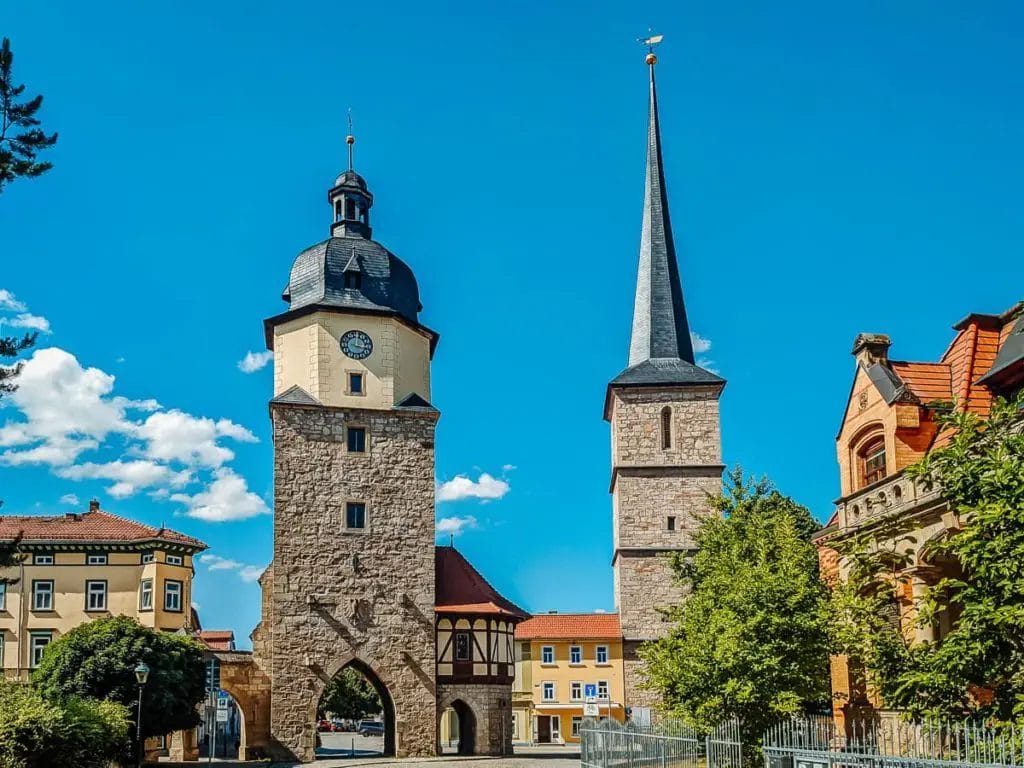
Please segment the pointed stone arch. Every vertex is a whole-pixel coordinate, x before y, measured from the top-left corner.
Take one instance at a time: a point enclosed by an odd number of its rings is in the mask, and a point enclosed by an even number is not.
[[[307,718],[307,727],[311,729],[313,742],[315,744],[316,734],[317,708],[327,684],[346,668],[354,669],[364,676],[377,693],[381,701],[384,718],[384,740],[383,757],[394,757],[397,753],[397,740],[396,703],[393,692],[397,688],[376,671],[381,665],[366,661],[353,654],[339,660],[324,670],[322,675],[318,675],[318,686],[311,700]]]

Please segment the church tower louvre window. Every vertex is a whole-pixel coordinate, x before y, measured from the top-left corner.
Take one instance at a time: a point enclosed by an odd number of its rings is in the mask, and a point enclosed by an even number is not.
[[[654,694],[642,688],[642,665],[637,652],[643,642],[661,637],[669,628],[660,609],[681,602],[683,597],[671,574],[665,554],[694,552],[693,534],[702,518],[714,513],[705,499],[720,490],[722,470],[718,401],[727,382],[699,365],[695,359],[670,219],[662,147],[655,72],[657,59],[652,50],[648,56],[648,122],[646,172],[634,308],[627,367],[608,384],[604,416],[612,425],[612,473],[615,597],[623,635],[625,702],[643,723],[647,711],[655,706]]]

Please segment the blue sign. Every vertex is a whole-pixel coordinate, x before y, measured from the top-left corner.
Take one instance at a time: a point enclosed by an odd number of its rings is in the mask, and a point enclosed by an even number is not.
[[[596,698],[598,694],[598,688],[597,684],[584,684],[584,694],[586,698],[594,697]]]

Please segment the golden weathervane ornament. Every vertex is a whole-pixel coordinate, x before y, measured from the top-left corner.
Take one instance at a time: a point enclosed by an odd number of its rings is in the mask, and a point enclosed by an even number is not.
[[[646,45],[648,49],[648,53],[645,60],[648,65],[653,65],[657,62],[657,58],[654,52],[654,47],[663,41],[663,35],[656,35],[650,34],[651,30],[649,28],[647,37],[637,39],[642,45]]]

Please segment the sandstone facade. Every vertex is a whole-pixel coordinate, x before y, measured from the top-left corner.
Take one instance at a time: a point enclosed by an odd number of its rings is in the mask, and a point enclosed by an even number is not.
[[[614,555],[613,564],[616,600],[624,641],[624,669],[626,705],[633,707],[654,707],[655,696],[642,688],[642,663],[636,654],[643,641],[661,637],[668,627],[660,609],[679,603],[684,597],[669,568],[669,553],[693,551],[699,521],[713,512],[707,499],[719,490],[722,470],[718,399],[723,386],[622,387],[611,390]]]
[[[457,713],[459,701],[470,707],[474,721],[474,753],[482,755],[502,755],[511,753],[513,723],[511,702],[512,684],[502,686],[491,684],[447,683],[438,686],[438,717],[448,707],[455,705]],[[461,736],[465,738],[465,723],[460,720]]]
[[[438,414],[432,409],[363,410],[271,404],[275,450],[274,558],[269,611],[263,616],[270,639],[270,673],[272,689],[271,730],[278,756],[311,761],[314,755],[316,706],[327,682],[344,667],[353,663],[372,678],[394,709],[395,740],[384,747],[400,756],[433,755],[437,743],[434,611],[434,432]],[[350,453],[345,446],[345,427],[351,423],[366,428],[366,453]],[[361,530],[346,529],[346,502],[366,504],[366,528]]]

